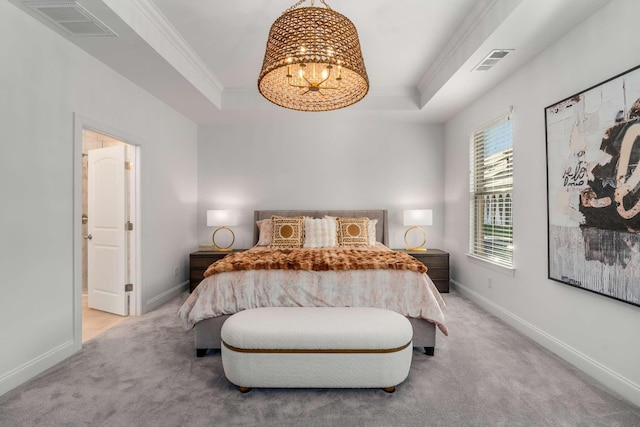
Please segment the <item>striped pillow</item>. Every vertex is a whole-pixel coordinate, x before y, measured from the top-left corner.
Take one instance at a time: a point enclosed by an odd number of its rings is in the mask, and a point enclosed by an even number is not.
[[[334,247],[336,246],[337,236],[335,222],[325,218],[323,219],[305,218],[304,227],[304,233],[305,235],[303,248],[321,248]]]

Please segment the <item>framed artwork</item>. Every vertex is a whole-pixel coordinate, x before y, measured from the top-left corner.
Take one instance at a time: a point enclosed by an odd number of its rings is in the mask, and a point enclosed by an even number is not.
[[[635,305],[640,305],[640,66],[636,67],[588,89],[547,107],[545,113],[547,160],[548,231],[548,278]]]

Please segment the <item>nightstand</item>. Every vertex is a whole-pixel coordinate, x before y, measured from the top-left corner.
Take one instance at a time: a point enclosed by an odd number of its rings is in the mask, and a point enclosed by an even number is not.
[[[438,249],[429,249],[425,252],[421,251],[415,251],[399,250],[409,254],[424,264],[428,269],[427,273],[441,293],[449,293],[449,253]]]
[[[235,249],[231,251],[197,251],[190,254],[190,291],[192,292],[204,278],[203,275],[207,268],[214,262],[223,258],[227,255],[231,253],[244,251],[246,249]]]

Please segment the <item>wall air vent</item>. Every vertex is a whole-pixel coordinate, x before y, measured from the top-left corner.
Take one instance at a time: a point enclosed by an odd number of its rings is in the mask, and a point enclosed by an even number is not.
[[[490,69],[508,54],[515,49],[496,49],[498,50],[493,50],[476,66],[471,71],[487,71]]]
[[[47,1],[43,0],[30,0],[23,3],[48,20],[71,35],[84,37],[99,36],[117,36],[117,34],[100,21],[76,1],[70,0],[65,1],[63,0]]]

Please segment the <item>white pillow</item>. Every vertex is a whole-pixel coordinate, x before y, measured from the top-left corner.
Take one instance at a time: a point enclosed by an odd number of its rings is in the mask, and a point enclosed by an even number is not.
[[[265,219],[257,221],[257,225],[259,230],[259,240],[255,246],[270,246],[272,242],[273,236],[273,225],[271,219]]]
[[[370,219],[368,223],[368,235],[369,245],[374,246],[375,246],[376,242],[376,225],[378,221],[377,219],[372,220]]]
[[[305,236],[303,248],[311,248],[336,247],[336,229],[335,222],[326,218],[322,219],[305,218],[305,228],[304,230]]]

